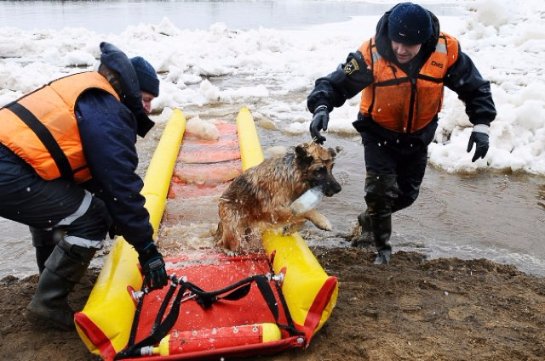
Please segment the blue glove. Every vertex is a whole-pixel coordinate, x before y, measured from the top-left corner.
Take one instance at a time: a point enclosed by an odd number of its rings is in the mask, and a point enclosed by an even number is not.
[[[159,289],[166,285],[168,281],[168,277],[166,272],[165,265],[162,255],[157,249],[156,245],[151,241],[147,246],[142,249],[138,250],[139,256],[139,261],[142,268],[142,272],[144,276],[144,282],[143,286],[148,288],[150,290]]]
[[[329,113],[328,109],[326,105],[320,105],[315,109],[314,113],[313,118],[310,125],[310,133],[312,137],[313,141],[319,144],[323,144],[326,138],[320,134],[320,130],[327,130],[329,119]]]
[[[475,152],[471,162],[475,162],[479,158],[484,158],[489,148],[489,126],[484,124],[478,124],[474,126],[474,127],[468,142],[467,152],[470,152],[475,144]]]

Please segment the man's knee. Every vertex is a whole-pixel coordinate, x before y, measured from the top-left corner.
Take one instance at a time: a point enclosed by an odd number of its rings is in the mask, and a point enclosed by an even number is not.
[[[420,186],[422,182],[422,178],[417,177],[415,178],[409,178],[400,184],[399,185],[399,190],[398,197],[394,203],[393,208],[393,212],[406,208],[410,206],[415,202],[419,195],[420,190]]]
[[[398,197],[398,190],[396,176],[394,175],[383,175],[368,173],[365,185],[365,200],[367,204],[368,211],[371,216],[381,214],[391,214],[393,205]]]
[[[82,202],[82,207],[78,210],[82,213],[62,227],[66,230],[65,239],[71,243],[77,244],[80,242],[71,242],[70,239],[77,239],[88,240],[92,243],[87,246],[90,248],[100,248],[112,223],[112,221],[106,206],[104,202],[100,199],[92,196],[86,192],[86,196]],[[92,245],[95,241],[98,245]]]
[[[394,203],[392,208],[392,212],[396,212],[412,205],[416,200],[418,196],[418,192],[411,192],[413,193],[404,194],[400,194],[399,196]]]
[[[50,229],[47,230],[29,226],[30,234],[31,232],[32,243],[34,247],[52,247],[57,243],[61,236],[59,233],[63,233],[60,230]]]

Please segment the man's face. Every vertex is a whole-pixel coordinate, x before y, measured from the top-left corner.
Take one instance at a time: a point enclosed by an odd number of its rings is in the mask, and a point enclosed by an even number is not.
[[[155,97],[151,94],[144,91],[141,92],[142,100],[142,104],[147,115],[149,115],[151,112],[151,103],[152,101]]]
[[[400,64],[404,64],[409,62],[417,55],[421,48],[422,44],[408,45],[396,42],[392,40],[391,43],[392,49],[397,60]]]

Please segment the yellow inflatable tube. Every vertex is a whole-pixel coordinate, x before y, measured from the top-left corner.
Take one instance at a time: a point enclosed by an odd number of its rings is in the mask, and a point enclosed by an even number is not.
[[[77,330],[81,338],[90,351],[106,360],[113,360],[116,354],[127,346],[136,307],[131,292],[140,289],[142,281],[138,266],[137,253],[123,238],[117,238],[85,306],[75,317]],[[308,345],[312,337],[323,325],[329,317],[337,299],[338,285],[336,278],[326,274],[300,235],[283,236],[270,231],[263,234],[263,245],[272,262],[275,273],[283,273],[282,290],[289,310],[296,327],[305,333],[305,345]],[[152,226],[157,231],[164,211],[170,182],[185,130],[185,118],[180,110],[175,110],[164,131],[146,174],[144,187],[142,193],[146,198],[146,207],[150,213]],[[262,162],[264,158],[252,115],[247,108],[242,108],[237,117],[237,128],[243,169],[245,170]]]
[[[138,268],[137,252],[122,237],[118,237],[114,243],[110,253],[106,260],[84,309],[75,315],[76,329],[81,339],[92,353],[101,355],[106,359],[110,359],[127,345],[136,306],[131,295],[131,290],[139,290],[143,282]],[[146,199],[146,207],[150,214],[150,221],[156,233],[165,208],[169,186],[185,129],[186,120],[181,110],[175,109],[164,130],[147,171],[142,192]]]
[[[282,286],[282,290],[292,317],[294,321],[300,328],[304,329],[307,337],[306,342],[308,344],[313,335],[322,327],[329,317],[336,303],[338,292],[338,286],[337,279],[327,275],[303,239],[298,233],[286,236],[271,231],[262,234],[262,241],[267,254],[273,256],[273,270],[277,273],[284,273],[284,280]],[[262,162],[264,158],[252,115],[247,108],[242,108],[237,118],[237,127],[243,170],[253,167]]]

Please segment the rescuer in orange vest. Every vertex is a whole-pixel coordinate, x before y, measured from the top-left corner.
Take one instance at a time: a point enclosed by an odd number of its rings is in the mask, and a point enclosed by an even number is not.
[[[417,198],[427,163],[427,147],[434,137],[442,104],[444,85],[454,91],[465,104],[467,114],[473,126],[467,149],[469,153],[475,145],[474,161],[485,156],[489,147],[489,127],[496,115],[489,82],[482,78],[469,56],[462,52],[458,41],[453,37],[440,31],[439,21],[433,13],[416,4],[408,2],[398,4],[382,16],[377,25],[375,36],[363,43],[357,51],[349,54],[347,60],[332,73],[317,80],[307,100],[308,109],[314,114],[309,130],[314,140],[321,143],[326,140],[319,132],[328,128],[329,114],[334,108],[342,106],[346,100],[361,92],[360,108],[357,119],[353,124],[362,137],[366,168],[365,191],[366,210],[357,217],[363,236],[351,244],[357,246],[362,244],[366,238],[372,238],[377,249],[375,264],[387,264],[390,260],[392,249],[389,241],[392,229],[391,214],[411,205]]]
[[[27,308],[27,316],[31,320],[67,330],[74,329],[73,312],[67,301],[68,295],[85,272],[97,249],[101,248],[109,230],[123,236],[138,252],[146,286],[152,289],[162,287],[167,281],[164,261],[153,240],[153,231],[141,192],[143,182],[136,172],[138,161],[135,145],[137,134],[143,137],[154,124],[148,116],[151,110],[151,101],[159,94],[159,80],[153,67],[141,57],[129,58],[112,44],[101,43],[101,61],[98,71],[79,73],[56,80],[0,108],[0,216],[25,224],[30,226],[40,276],[36,292]]]

